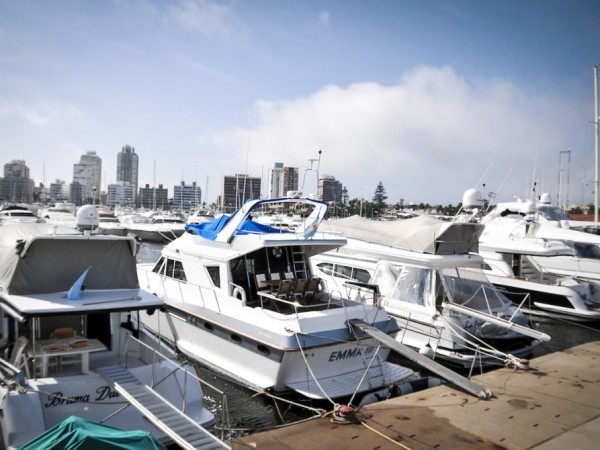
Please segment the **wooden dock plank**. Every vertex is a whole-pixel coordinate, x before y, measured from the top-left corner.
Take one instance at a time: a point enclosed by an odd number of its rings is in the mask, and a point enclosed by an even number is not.
[[[364,407],[356,413],[362,424],[333,424],[329,418],[323,418],[275,430],[259,433],[234,440],[233,449],[251,446],[260,449],[301,449],[324,448],[367,449],[405,448],[416,449],[479,449],[494,448],[523,449],[527,448],[552,449],[559,448],[596,449],[600,440],[600,342],[592,342],[570,349],[531,360],[531,370],[526,371],[503,368],[472,378],[494,392],[495,398],[488,400],[479,400],[448,385],[444,385]]]

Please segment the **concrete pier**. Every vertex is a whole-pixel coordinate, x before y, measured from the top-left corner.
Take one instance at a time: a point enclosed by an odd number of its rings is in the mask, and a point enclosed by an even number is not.
[[[472,378],[492,391],[495,396],[489,400],[480,400],[449,385],[444,385],[364,407],[356,412],[357,424],[335,424],[327,417],[235,439],[231,444],[233,449],[251,448],[288,450],[297,449],[390,449],[394,448],[417,449],[557,449],[579,450],[600,448],[600,340],[534,359],[528,372],[504,367]]]

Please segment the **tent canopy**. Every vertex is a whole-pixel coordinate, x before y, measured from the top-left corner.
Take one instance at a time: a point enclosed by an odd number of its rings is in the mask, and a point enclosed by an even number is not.
[[[21,446],[18,450],[36,450],[42,448],[46,450],[110,450],[114,449],[129,450],[167,450],[162,444],[147,432],[135,430],[127,431],[83,419],[75,416],[71,416],[40,435],[25,445]]]
[[[322,221],[318,231],[340,233],[346,237],[374,243],[386,245],[412,251],[431,254],[462,254],[478,251],[478,239],[483,229],[482,225],[474,223],[448,222],[429,216],[418,216],[414,218],[394,221],[375,221],[355,215],[347,218]]]

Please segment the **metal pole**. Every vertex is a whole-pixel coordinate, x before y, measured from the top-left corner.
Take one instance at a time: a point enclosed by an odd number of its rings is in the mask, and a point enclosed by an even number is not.
[[[598,143],[599,139],[599,126],[598,119],[599,121],[598,90],[598,65],[594,65],[593,71],[594,75],[594,125],[595,159],[595,167],[594,190],[594,197],[595,201],[594,206],[594,222],[598,224],[599,186],[599,147]]]

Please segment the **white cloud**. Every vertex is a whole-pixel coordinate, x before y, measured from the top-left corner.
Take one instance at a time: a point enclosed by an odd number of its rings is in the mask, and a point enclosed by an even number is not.
[[[450,68],[421,67],[405,74],[396,85],[388,86],[372,83],[353,84],[346,88],[330,85],[307,97],[280,101],[257,101],[254,110],[255,125],[247,129],[229,129],[207,138],[219,155],[230,155],[221,161],[219,168],[227,173],[244,171],[247,146],[249,159],[248,172],[258,176],[277,162],[300,168],[301,174],[309,166],[308,159],[316,157],[319,149],[323,150],[320,173],[333,175],[349,189],[351,197],[371,197],[379,181],[383,181],[390,203],[400,199],[448,204],[461,201],[463,191],[474,186],[493,160],[494,167],[486,178],[487,190],[497,190],[512,165],[516,167],[504,189],[505,196],[516,195],[515,189],[524,185],[537,164],[538,173],[542,173],[541,165],[546,165],[545,173],[553,173],[557,155],[566,134],[559,112],[566,110],[565,100],[527,94],[508,82],[500,80],[466,80]],[[316,191],[305,187],[305,193]]]
[[[172,20],[181,25],[190,29],[195,30],[207,37],[213,37],[227,40],[231,39],[236,35],[239,28],[239,22],[233,10],[223,3],[211,0],[183,0],[167,4],[166,9],[168,15]]]
[[[330,12],[328,11],[321,11],[318,16],[319,22],[320,24],[325,26],[329,25],[330,19]]]
[[[37,127],[46,127],[54,123],[66,121],[81,117],[82,113],[78,107],[62,100],[52,97],[46,97],[38,99],[29,103],[25,103],[10,97],[0,97],[0,117],[18,117]]]

